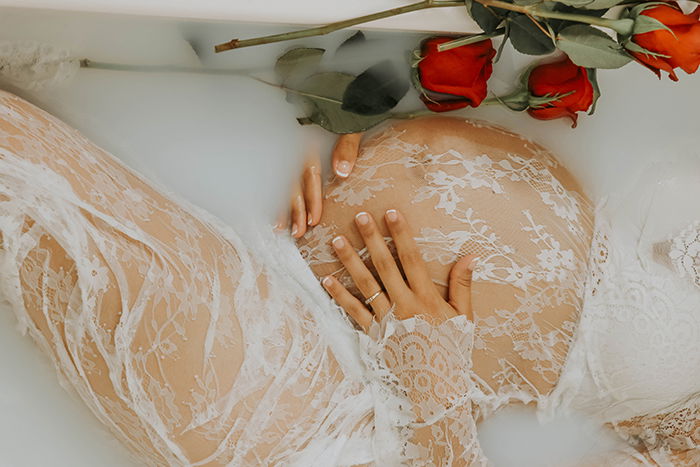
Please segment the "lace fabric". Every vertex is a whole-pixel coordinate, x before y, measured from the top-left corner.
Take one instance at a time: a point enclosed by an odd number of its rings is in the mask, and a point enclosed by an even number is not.
[[[11,302],[21,325],[52,359],[66,387],[76,391],[96,416],[136,454],[137,465],[406,465],[452,465],[456,459],[482,460],[468,398],[473,327],[463,319],[434,326],[418,319],[387,324],[390,331],[374,345],[351,327],[349,319],[330,301],[290,241],[260,227],[245,244],[234,231],[200,211],[157,190],[62,123],[12,95],[2,94],[0,98],[0,274],[3,296]],[[414,377],[417,373],[432,377],[430,382]],[[420,392],[434,382],[428,397]]]
[[[487,413],[512,400],[527,402],[545,397],[558,380],[581,309],[593,223],[591,205],[569,173],[548,153],[535,143],[496,127],[454,118],[436,117],[397,124],[366,139],[352,174],[347,179],[333,181],[327,186],[321,223],[305,235],[299,244],[302,254],[318,276],[333,274],[356,294],[349,276],[332,252],[329,241],[341,232],[354,243],[371,269],[366,250],[359,248],[360,240],[352,227],[354,214],[361,208],[380,218],[386,209],[398,208],[407,216],[434,281],[445,294],[449,268],[460,257],[471,253],[481,258],[474,273],[473,298],[476,327],[474,365],[481,394],[478,398],[480,412]]]
[[[642,174],[636,187],[611,197],[598,208],[595,234],[589,262],[591,268],[583,311],[576,338],[559,384],[548,402],[559,410],[570,406],[593,416],[615,428],[638,451],[627,458],[628,465],[658,465],[662,466],[695,465],[699,455],[697,407],[700,400],[700,345],[700,293],[691,279],[695,252],[693,243],[697,237],[698,215],[694,204],[699,189],[697,171],[677,172],[675,165],[673,170],[651,170],[645,175],[653,178],[653,184]]]
[[[355,175],[343,183],[330,183],[323,223],[306,235],[299,248],[318,273],[325,268],[350,284],[325,242],[342,228],[355,243],[358,237],[347,231],[357,206],[379,215],[388,207],[400,208],[419,229],[417,234],[434,280],[444,293],[448,270],[458,256],[475,253],[482,257],[474,282],[475,323],[460,317],[436,324],[419,317],[401,321],[390,317],[361,334],[325,294],[292,242],[261,226],[246,240],[211,216],[149,184],[64,124],[16,97],[0,93],[0,284],[24,328],[52,359],[65,386],[77,392],[98,418],[136,454],[138,465],[424,465],[487,464],[476,438],[476,419],[510,400],[537,401],[553,411],[574,406],[611,424],[639,450],[621,454],[623,462],[697,466],[698,334],[697,287],[678,278],[691,271],[673,266],[673,260],[692,255],[693,205],[658,232],[645,223],[630,231],[610,224],[620,216],[610,208],[600,209],[594,234],[590,204],[567,172],[539,146],[497,128],[451,119],[430,119],[391,126],[366,143]],[[652,204],[647,218],[669,213],[668,202]],[[659,263],[659,244],[666,242],[668,261]],[[674,244],[685,245],[682,255],[670,256]]]

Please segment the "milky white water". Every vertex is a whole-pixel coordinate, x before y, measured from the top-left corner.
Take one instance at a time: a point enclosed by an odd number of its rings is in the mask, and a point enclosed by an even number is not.
[[[297,114],[278,91],[248,78],[174,74],[147,74],[82,70],[73,82],[59,89],[21,95],[70,123],[132,167],[238,227],[254,217],[271,219],[285,198],[291,175],[296,171],[310,139],[321,143],[322,151],[328,152],[333,136],[299,127],[294,118]],[[700,77],[681,76],[681,82],[658,81],[653,74],[633,63],[622,70],[602,71],[599,78],[603,94],[595,117],[582,116],[575,131],[566,121],[540,122],[495,106],[465,113],[515,129],[552,148],[595,198],[633,179],[637,168],[698,146],[696,109],[700,102]],[[0,466],[110,467],[130,465],[122,447],[106,433],[79,400],[60,388],[50,364],[29,339],[16,333],[13,314],[0,308]],[[208,46],[230,39],[280,31],[284,28],[270,26],[179,21],[129,17],[0,9],[0,39],[31,39],[71,48],[76,56],[121,63],[198,65],[199,60],[187,40],[203,48],[202,61],[208,67],[268,67],[289,44],[266,46],[212,56]],[[609,441],[578,420],[561,420],[540,428],[528,410],[512,409],[483,424],[480,436],[485,450],[496,466],[530,466],[557,465],[588,450],[605,448]],[[494,91],[505,91],[526,58],[513,54],[508,46],[491,82]],[[400,53],[402,46],[417,41],[418,35],[373,32],[370,37],[398,40],[381,53]],[[306,40],[302,44],[334,48],[348,33],[341,33],[319,40]],[[420,107],[413,97],[401,104],[406,108]]]

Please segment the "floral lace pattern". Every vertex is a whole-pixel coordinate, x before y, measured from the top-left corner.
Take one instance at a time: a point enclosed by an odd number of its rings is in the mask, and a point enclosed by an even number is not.
[[[693,282],[696,286],[700,287],[700,222],[695,222],[686,228],[676,236],[670,239],[666,244],[668,258],[676,271],[681,277],[686,278]]]
[[[634,449],[613,461],[600,465],[651,465],[667,467],[694,465],[700,454],[700,411],[700,381],[696,371],[700,364],[700,313],[700,295],[669,271],[665,274],[643,268],[640,255],[647,254],[658,261],[668,263],[669,248],[659,257],[659,245],[653,245],[653,251],[639,252],[635,243],[635,231],[614,226],[616,208],[603,204],[599,210],[590,258],[591,272],[587,286],[584,308],[574,344],[560,382],[552,398],[555,404],[570,406],[593,416],[613,427]],[[692,237],[687,230],[667,245],[688,245],[684,241]],[[623,210],[630,202],[617,200]]]
[[[136,454],[137,465],[329,466],[334,465],[451,465],[464,460],[483,465],[470,404],[470,374],[473,325],[464,319],[433,326],[422,320],[392,322],[382,346],[359,346],[363,334],[357,333],[315,280],[291,242],[262,227],[246,245],[233,231],[204,213],[164,195],[73,130],[17,97],[2,93],[0,103],[0,221],[0,281],[3,297],[11,302],[21,324],[52,359],[65,386],[77,391],[96,416]]]
[[[368,368],[372,368],[377,381],[381,382],[383,391],[396,401],[392,424],[402,442],[402,465],[421,466],[488,465],[478,443],[476,425],[472,412],[471,402],[473,383],[471,379],[471,354],[473,343],[473,324],[461,315],[437,324],[420,315],[404,320],[397,320],[392,313],[388,313],[381,323],[373,322],[366,336],[361,336],[361,342]]]
[[[418,230],[415,236],[436,284],[445,288],[448,268],[461,256],[475,253],[480,259],[474,274],[475,344],[475,368],[481,378],[482,396],[480,403],[486,412],[513,398],[528,401],[544,396],[556,383],[578,320],[587,268],[586,261],[592,233],[592,208],[568,173],[542,147],[498,128],[457,119],[435,118],[417,122],[398,123],[365,142],[351,177],[326,187],[324,215],[320,225],[309,231],[299,244],[302,254],[319,276],[331,273],[353,291],[354,285],[330,249],[330,240],[340,232],[350,237],[351,217],[357,205],[368,211],[399,207]],[[371,267],[366,250],[360,249],[359,253]]]

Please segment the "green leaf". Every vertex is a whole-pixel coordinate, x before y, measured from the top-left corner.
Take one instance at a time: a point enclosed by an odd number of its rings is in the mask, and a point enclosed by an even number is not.
[[[608,10],[606,9],[599,9],[593,10],[576,8],[574,7],[565,5],[561,3],[555,3],[551,9],[551,11],[562,13],[589,16],[593,18],[596,17],[601,18]],[[550,19],[548,23],[556,33],[571,25],[577,24],[581,24],[580,22],[558,19]]]
[[[338,46],[336,53],[348,47],[352,47],[363,43],[366,41],[366,37],[362,31],[358,31],[351,36]]]
[[[590,10],[604,9],[605,10],[609,9],[627,0],[593,0],[593,1],[582,6],[582,8]]]
[[[349,84],[356,79],[353,75],[335,72],[322,72],[310,76],[296,92],[300,94],[307,107],[309,120],[329,131],[339,134],[363,132],[385,120],[391,116],[387,113],[370,116],[356,114],[342,109],[342,103],[343,96]]]
[[[648,2],[639,4],[630,9],[629,13],[628,13],[630,17],[635,18],[642,13],[647,10],[663,5],[668,6],[668,2],[657,1]]]
[[[592,2],[596,0],[559,0],[558,3],[569,6],[577,8],[581,8],[592,3]]]
[[[638,15],[634,20],[634,26],[632,31],[632,35],[641,34],[658,30],[665,30],[671,33],[675,38],[675,33],[667,26],[658,20],[654,18],[644,15]]]
[[[501,56],[506,44],[508,41],[510,33],[510,27],[509,22],[506,22],[502,39],[497,50],[497,53],[494,59],[494,63],[496,63],[500,60]]]
[[[557,43],[558,48],[567,54],[575,64],[588,68],[604,68],[608,69],[619,68],[629,63],[632,59],[625,51],[623,47],[602,31],[587,25],[574,25],[566,28],[559,33]]]
[[[517,14],[509,18],[510,33],[509,37],[515,49],[524,54],[531,55],[541,55],[550,53],[554,51],[556,47],[554,41],[541,30],[537,26],[528,16],[521,14]]]
[[[363,115],[377,115],[387,112],[397,105],[409,89],[409,83],[400,73],[391,61],[385,60],[368,69],[352,81],[344,91],[342,109],[351,112]]]
[[[529,106],[529,95],[527,91],[520,90],[505,96],[494,96],[497,101],[511,110],[516,111],[522,111],[526,110]]]
[[[305,48],[301,47],[292,49],[288,51],[278,58],[274,68],[280,82],[284,83],[291,79],[300,80],[314,72],[317,68],[325,51],[324,49],[316,48]]]
[[[597,70],[594,68],[588,68],[587,71],[588,78],[593,88],[594,93],[592,105],[588,113],[589,115],[593,115],[595,111],[597,104],[598,99],[599,99],[601,94],[597,78]]]
[[[634,52],[647,55],[651,57],[660,58],[670,58],[670,56],[668,55],[650,51],[647,49],[640,46],[631,40],[627,40],[622,43],[626,49],[632,52]]]
[[[476,1],[466,0],[466,5],[470,15],[485,33],[489,34],[494,32],[504,20],[505,16],[504,10],[485,6]]]

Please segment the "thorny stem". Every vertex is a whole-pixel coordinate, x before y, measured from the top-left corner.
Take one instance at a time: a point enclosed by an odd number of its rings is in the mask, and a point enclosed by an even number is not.
[[[234,49],[302,38],[324,35],[339,30],[358,25],[364,23],[420,10],[433,8],[465,6],[463,1],[441,0],[424,0],[416,3],[379,12],[350,19],[336,22],[325,25],[297,31],[271,35],[245,40],[235,39],[215,46],[215,52],[221,52]]]

